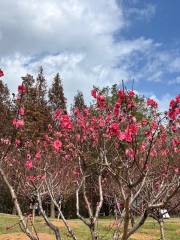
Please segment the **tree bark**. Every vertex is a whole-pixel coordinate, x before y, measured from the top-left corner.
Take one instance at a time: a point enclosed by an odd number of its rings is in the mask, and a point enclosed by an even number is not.
[[[34,236],[34,235],[30,230],[28,227],[21,210],[17,197],[14,190],[9,181],[2,168],[0,166],[0,174],[2,177],[4,181],[10,192],[14,205],[14,207],[15,207],[20,220],[20,226],[23,232],[32,240],[39,240],[38,236]]]
[[[51,198],[50,209],[50,216],[51,218],[55,218],[55,206],[53,201],[52,200]]]
[[[39,192],[37,190],[37,194],[39,206],[41,214],[45,221],[48,227],[54,232],[56,239],[57,240],[61,240],[61,236],[60,233],[59,228],[55,226],[55,225],[50,222],[42,206],[42,202],[41,197]]]
[[[97,240],[98,238],[97,233],[95,229],[95,224],[91,224],[90,229],[92,240]]]
[[[130,216],[129,204],[130,202],[130,195],[128,195],[125,202],[125,209],[124,222],[123,231],[122,240],[127,240],[128,238],[128,231]]]
[[[13,215],[17,215],[17,211],[15,205],[13,205],[12,214]]]
[[[164,223],[163,219],[160,219],[159,221],[160,231],[161,238],[159,239],[164,240],[165,240],[164,229]]]

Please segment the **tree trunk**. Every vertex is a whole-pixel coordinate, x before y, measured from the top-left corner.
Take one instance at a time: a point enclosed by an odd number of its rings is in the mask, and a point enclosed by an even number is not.
[[[33,231],[33,225],[34,227],[35,221],[35,206],[34,204],[32,211],[32,225],[33,223],[32,230]]]
[[[95,225],[93,223],[93,226],[92,224],[90,228],[92,240],[97,240],[98,238],[97,233],[95,229]]]
[[[50,222],[42,206],[42,202],[41,197],[39,192],[37,190],[37,195],[38,199],[39,207],[41,214],[45,221],[48,227],[54,232],[56,239],[57,240],[61,240],[61,237],[59,228]]]
[[[128,238],[128,230],[130,218],[130,212],[129,207],[130,199],[130,195],[129,195],[126,200],[125,203],[125,207],[124,211],[125,209],[124,222],[123,231],[122,240],[127,240]]]
[[[13,205],[12,214],[13,215],[17,215],[17,211],[15,205]]]
[[[50,210],[50,216],[51,218],[55,218],[55,206],[52,200],[51,199]]]
[[[162,218],[161,220],[159,220],[160,231],[161,237],[160,239],[163,240],[165,240],[164,229],[164,222]]]
[[[28,227],[21,210],[16,194],[13,188],[7,178],[2,168],[0,168],[0,174],[2,177],[4,181],[10,192],[11,196],[12,199],[18,215],[19,217],[20,222],[20,226],[23,232],[32,240],[39,240],[38,236],[34,236],[34,235],[30,230]]]

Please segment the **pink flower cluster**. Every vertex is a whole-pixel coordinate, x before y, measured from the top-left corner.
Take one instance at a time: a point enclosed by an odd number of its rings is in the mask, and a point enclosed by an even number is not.
[[[24,120],[22,119],[18,119],[14,118],[12,124],[17,128],[24,126]]]
[[[154,100],[150,98],[148,98],[147,101],[147,106],[149,106],[153,108],[157,108],[158,106],[157,102]]]
[[[26,89],[24,85],[22,84],[23,85],[19,85],[18,88],[18,93],[20,94],[24,94],[26,91]]]
[[[175,120],[180,113],[180,94],[176,96],[176,98],[171,100],[170,102],[168,115],[170,119]]]
[[[62,142],[59,140],[55,140],[53,143],[53,145],[54,149],[58,152],[62,146]]]

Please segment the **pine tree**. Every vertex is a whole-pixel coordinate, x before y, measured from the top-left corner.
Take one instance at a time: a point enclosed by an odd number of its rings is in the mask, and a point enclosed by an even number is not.
[[[47,90],[46,84],[46,80],[43,73],[43,69],[44,68],[40,67],[38,75],[36,81],[36,86],[37,96],[37,100],[40,102],[45,102]]]
[[[74,106],[72,107],[76,107],[80,109],[81,110],[85,108],[86,106],[84,99],[83,93],[80,91],[78,91],[74,98]]]
[[[23,97],[22,106],[24,107],[25,111],[25,117],[24,115],[25,123],[25,127],[23,133],[23,138],[29,138],[35,141],[39,138],[43,137],[44,133],[47,129],[48,123],[52,121],[51,120],[50,109],[49,109],[46,97],[46,81],[43,75],[43,71],[41,67],[41,69],[36,80],[32,76],[28,74],[24,77],[21,79],[23,79],[23,83],[25,86],[26,91],[24,96]]]
[[[59,73],[57,73],[53,80],[52,86],[49,91],[49,101],[51,105],[51,107],[53,111],[57,109],[58,108],[60,108],[64,110],[65,111],[67,110],[66,105],[66,99],[64,95],[64,91],[61,79]]]
[[[3,137],[8,136],[8,132],[11,131],[12,126],[11,125],[11,104],[9,90],[7,86],[0,80],[0,129],[1,129],[0,133],[0,137]]]

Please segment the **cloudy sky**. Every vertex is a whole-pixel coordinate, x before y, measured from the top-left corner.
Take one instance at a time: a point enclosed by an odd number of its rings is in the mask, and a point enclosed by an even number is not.
[[[159,102],[161,109],[165,109],[170,98],[174,97],[180,91],[180,17],[179,12],[180,4],[179,0],[168,1],[160,0],[75,0],[0,0],[0,67],[5,71],[5,76],[4,80],[14,93],[21,80],[20,77],[28,73],[36,74],[39,66],[43,65],[48,82],[50,85],[52,77],[56,72],[60,72],[63,82],[66,95],[70,103],[78,89],[84,92],[87,100],[91,97],[89,93],[93,85],[100,86],[110,85],[114,83],[120,83],[123,79],[129,87],[134,79],[135,85],[135,89],[148,97],[154,96]]]

